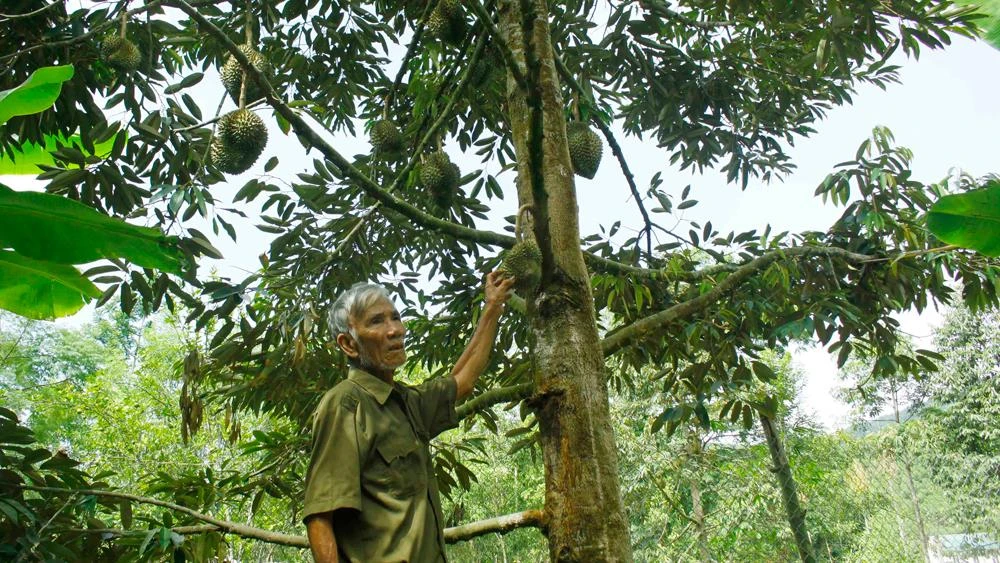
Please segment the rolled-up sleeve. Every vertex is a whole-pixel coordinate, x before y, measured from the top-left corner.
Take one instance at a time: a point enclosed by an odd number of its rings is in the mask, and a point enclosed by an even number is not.
[[[323,398],[316,411],[313,426],[311,458],[306,478],[303,519],[315,514],[330,512],[343,508],[361,509],[361,468],[364,437],[360,437],[357,429],[358,401],[349,395],[333,394]]]
[[[458,422],[455,406],[457,394],[457,383],[453,377],[440,377],[425,382],[413,388],[417,416],[421,417],[430,437],[434,437],[446,430],[456,427]]]

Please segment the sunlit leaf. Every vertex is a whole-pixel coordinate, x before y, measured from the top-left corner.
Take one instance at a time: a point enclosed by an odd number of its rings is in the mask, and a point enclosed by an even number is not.
[[[138,265],[176,273],[182,271],[183,257],[174,240],[156,229],[132,225],[101,213],[80,203],[57,195],[34,192],[17,192],[0,184],[0,214],[4,219],[0,224],[0,243],[30,258],[68,264],[88,263],[103,258],[124,258]]]
[[[0,250],[0,307],[26,317],[34,319],[50,319],[74,314],[90,299],[100,297],[101,291],[72,266],[35,260],[10,251]]]
[[[68,137],[49,135],[46,139],[44,145],[27,142],[20,145],[19,149],[14,151],[13,158],[5,153],[0,155],[0,175],[36,175],[42,171],[41,166],[55,166],[56,164],[51,152],[57,149],[57,143],[61,145],[82,147],[80,136],[76,135]],[[111,152],[115,139],[112,138],[102,143],[95,143],[93,156],[104,158]],[[86,156],[91,156],[86,150],[81,148]]]
[[[64,66],[44,67],[34,71],[28,79],[20,85],[12,89],[0,92],[0,124],[4,123],[13,117],[38,113],[48,109],[58,97],[63,83],[73,77],[74,69],[72,65],[62,65]]]
[[[963,193],[944,196],[933,205],[928,213],[927,220],[928,227],[934,235],[944,242],[965,248],[973,249],[987,256],[994,257],[1000,256],[1000,181],[994,181],[987,184],[984,188]]]

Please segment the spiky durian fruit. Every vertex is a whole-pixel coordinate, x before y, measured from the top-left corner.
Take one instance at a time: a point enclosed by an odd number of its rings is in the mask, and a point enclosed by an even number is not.
[[[498,270],[502,275],[514,277],[515,290],[519,293],[529,293],[537,287],[541,279],[541,267],[542,255],[538,246],[533,240],[524,240],[517,243],[504,253],[502,263]]]
[[[241,65],[234,57],[230,56],[220,71],[220,77],[225,88],[235,103],[239,103],[243,72]],[[268,78],[273,71],[273,66],[251,45],[245,44],[240,46],[241,52],[246,56],[253,66]],[[248,80],[246,96],[247,101],[254,101],[264,96],[264,92],[248,75]]]
[[[454,200],[455,193],[461,176],[459,168],[453,163],[445,152],[439,150],[427,156],[421,166],[419,174],[421,183],[431,194],[434,201],[440,208],[445,209],[449,208]]]
[[[220,138],[216,137],[212,141],[210,145],[209,158],[211,163],[222,172],[229,174],[239,174],[249,169],[257,158],[250,159],[247,154],[243,153],[237,149],[228,146],[223,143]]]
[[[602,154],[602,143],[598,135],[584,122],[572,122],[567,125],[567,137],[572,164],[575,173],[586,178],[591,179],[595,176],[599,166]]]
[[[455,45],[461,44],[467,34],[468,26],[463,8],[459,0],[440,0],[426,22],[427,30],[433,35],[450,44]]]
[[[111,66],[121,71],[134,71],[140,66],[142,57],[141,53],[134,43],[120,36],[112,36],[107,38],[102,42],[101,49],[102,58]]]
[[[404,138],[399,128],[391,120],[381,119],[373,124],[369,132],[371,145],[378,154],[388,157],[394,157],[398,155],[404,147]]]
[[[268,136],[265,123],[259,116],[250,110],[240,109],[224,115],[218,122],[218,134],[221,140],[227,145],[241,150],[248,153],[256,152],[258,157],[266,145]]]
[[[252,111],[241,109],[229,113],[222,117],[218,124],[217,136],[212,142],[210,149],[211,159],[214,165],[222,171],[231,174],[235,174],[243,172],[250,168],[259,157],[267,143],[267,130],[264,121]]]

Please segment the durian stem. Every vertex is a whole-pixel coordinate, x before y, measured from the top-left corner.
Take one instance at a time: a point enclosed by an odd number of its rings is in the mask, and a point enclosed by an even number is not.
[[[247,45],[254,45],[254,35],[255,37],[254,29],[253,0],[247,0],[246,4],[245,23],[245,41]]]
[[[120,37],[124,39],[126,35],[128,16],[128,9],[127,11],[128,0],[125,0],[122,4],[122,10],[120,16],[120,32],[119,30]]]
[[[253,4],[252,0],[246,0],[245,23],[245,44],[249,46],[254,44],[254,29]],[[248,76],[246,69],[242,69],[241,77],[241,85],[239,99],[239,109],[243,110],[246,106],[246,97]]]
[[[515,220],[515,240],[520,243],[523,239],[523,235],[522,231],[523,223],[522,218],[525,212],[530,212],[532,209],[532,205],[526,203],[521,206],[518,210]]]
[[[579,93],[574,90],[573,97],[573,102],[572,107],[575,118],[577,121],[581,121],[580,105],[579,100]]]
[[[247,83],[248,79],[247,72],[243,69],[242,76],[241,85],[239,99],[239,109],[243,110],[246,106],[246,101]]]

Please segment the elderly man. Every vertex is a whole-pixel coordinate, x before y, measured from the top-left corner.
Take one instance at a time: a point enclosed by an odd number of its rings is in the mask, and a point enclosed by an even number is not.
[[[474,334],[449,377],[438,378],[413,387],[394,381],[395,370],[406,361],[404,338],[406,330],[384,287],[359,283],[342,294],[333,305],[328,318],[331,332],[352,365],[347,377],[325,394],[315,412],[311,460],[307,475],[304,515],[310,545],[316,561],[401,562],[419,563],[445,561],[442,512],[428,441],[456,424],[455,402],[470,394],[494,347],[499,318],[509,297],[513,280],[492,272],[487,276],[484,307]]]

